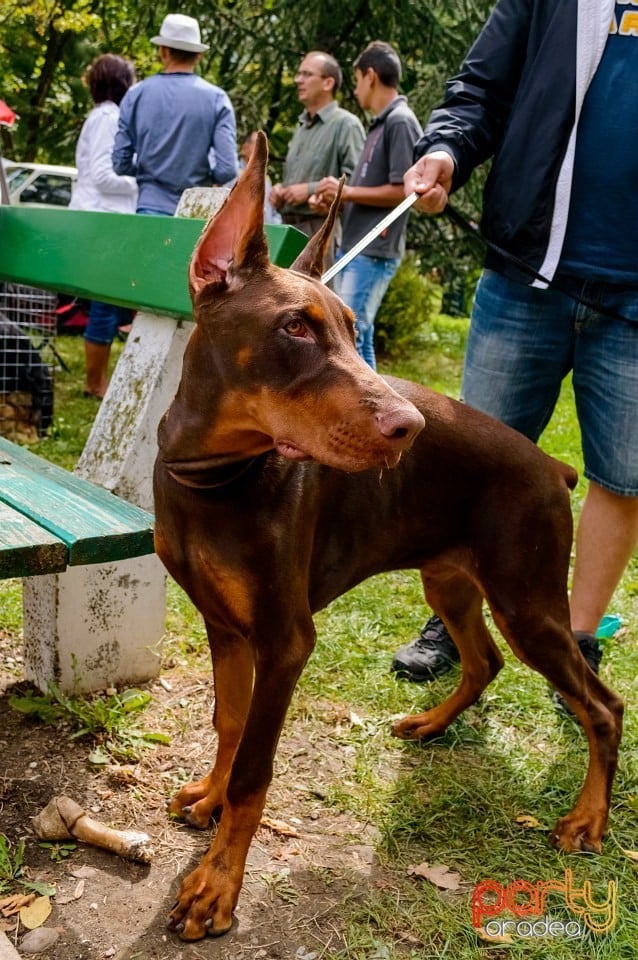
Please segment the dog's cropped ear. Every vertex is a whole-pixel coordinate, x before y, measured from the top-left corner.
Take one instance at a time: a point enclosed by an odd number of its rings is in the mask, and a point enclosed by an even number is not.
[[[341,176],[339,183],[338,190],[329,211],[319,231],[311,237],[307,244],[291,266],[291,269],[320,279],[324,269],[324,257],[329,245],[340,205],[343,188],[345,181],[345,176]]]
[[[263,227],[266,167],[268,155],[267,138],[261,130],[257,135],[253,152],[245,170],[240,176],[223,206],[208,222],[196,246],[191,259],[189,271],[189,283],[193,303],[199,295],[211,285],[229,286],[233,283],[242,283],[242,271],[254,272],[266,267],[269,262],[268,249]]]

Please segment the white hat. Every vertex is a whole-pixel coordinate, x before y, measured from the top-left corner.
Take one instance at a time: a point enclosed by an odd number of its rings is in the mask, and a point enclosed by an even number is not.
[[[201,40],[199,24],[194,18],[179,14],[169,14],[164,18],[159,35],[151,38],[151,43],[170,48],[192,52],[203,52],[209,49],[208,45],[201,44]]]

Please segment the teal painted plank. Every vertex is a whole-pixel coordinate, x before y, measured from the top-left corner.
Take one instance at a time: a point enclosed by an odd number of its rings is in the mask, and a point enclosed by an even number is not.
[[[72,474],[61,468],[0,437],[0,501],[17,510],[64,542],[69,550],[68,564],[74,565],[102,562],[153,553],[152,515],[117,497],[100,487]]]
[[[0,503],[0,579],[32,576],[61,572],[67,567],[68,551],[66,545],[53,535],[3,503]]]
[[[184,218],[87,212],[73,210],[0,206],[0,278],[44,288],[164,314],[190,317],[192,312],[187,283],[187,271],[192,252],[206,221]],[[269,226],[265,228],[271,259],[280,266],[289,266],[307,242],[307,237],[291,226]]]

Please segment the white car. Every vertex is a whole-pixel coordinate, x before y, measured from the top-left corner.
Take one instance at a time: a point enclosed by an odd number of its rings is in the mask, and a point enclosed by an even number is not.
[[[22,206],[68,206],[77,177],[77,168],[68,166],[20,162],[3,159],[2,163],[7,182],[11,204]]]

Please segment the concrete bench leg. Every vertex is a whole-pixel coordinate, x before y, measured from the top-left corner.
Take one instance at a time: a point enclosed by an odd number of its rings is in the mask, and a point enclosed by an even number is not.
[[[70,568],[63,574],[25,579],[23,595],[26,676],[44,690],[53,681],[66,691],[88,692],[108,686],[139,683],[158,675],[161,640],[165,623],[165,572],[156,555],[111,563]],[[138,314],[75,472],[147,510],[153,511],[152,472],[157,448],[156,435],[158,422],[170,403],[179,383],[183,353],[194,324],[156,315]]]
[[[25,675],[44,691],[52,680],[62,691],[79,693],[140,683],[158,676],[160,661],[160,644],[165,622],[165,578],[163,568],[155,555],[104,564],[71,567],[64,574],[30,578],[24,581],[23,598],[25,613]]]

